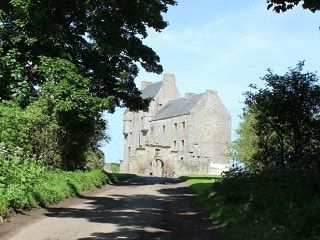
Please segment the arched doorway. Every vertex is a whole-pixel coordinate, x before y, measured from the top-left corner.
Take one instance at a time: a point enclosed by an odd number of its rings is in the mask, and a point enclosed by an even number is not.
[[[157,158],[154,160],[153,169],[154,176],[162,177],[163,175],[163,168],[164,164],[162,160],[158,158]]]

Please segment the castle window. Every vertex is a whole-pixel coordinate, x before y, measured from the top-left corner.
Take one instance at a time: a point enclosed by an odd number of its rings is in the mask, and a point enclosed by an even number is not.
[[[174,123],[175,129],[176,132],[177,130],[177,123]]]
[[[181,144],[184,149],[185,143],[185,141],[183,140],[181,140]]]
[[[174,150],[176,150],[177,144],[176,140],[175,142],[174,140]]]
[[[160,150],[161,149],[155,149],[155,156],[160,156],[160,152],[161,154]]]
[[[163,125],[163,133],[165,133],[165,129],[166,131],[165,126],[165,125]]]
[[[185,129],[185,122],[182,122],[182,127],[184,131]]]
[[[155,129],[156,128],[152,126],[151,129],[151,134],[154,134]]]
[[[185,158],[181,157],[181,161],[182,160]]]

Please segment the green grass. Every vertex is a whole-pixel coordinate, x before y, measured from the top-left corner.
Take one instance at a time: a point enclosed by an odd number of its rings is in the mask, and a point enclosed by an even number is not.
[[[119,173],[120,171],[120,164],[116,163],[111,163],[111,169],[112,173]]]
[[[222,178],[213,176],[190,176],[182,177],[190,186],[195,193],[198,201],[210,214],[214,222],[217,224],[222,240],[280,240],[285,239],[300,240],[304,239],[309,240],[316,240],[320,239],[320,204],[319,181],[311,176],[298,177],[297,173],[278,174],[273,172],[267,172],[258,174],[236,174]]]
[[[103,170],[91,170],[89,171],[77,171],[73,172],[57,171],[44,171],[34,177],[32,182],[25,181],[31,173],[21,174],[18,178],[15,170],[14,174],[15,178],[8,176],[7,179],[6,184],[2,184],[0,191],[0,223],[12,210],[17,212],[39,206],[45,207],[49,204],[56,203],[68,197],[76,196],[89,190],[100,187],[106,184],[110,184],[119,181],[123,178],[128,178],[134,175],[126,175],[105,173]]]

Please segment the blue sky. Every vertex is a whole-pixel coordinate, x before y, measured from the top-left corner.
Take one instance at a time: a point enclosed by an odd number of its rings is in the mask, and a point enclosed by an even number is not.
[[[162,33],[151,31],[145,42],[157,52],[166,73],[173,73],[176,77],[176,82],[181,94],[185,92],[192,92],[199,93],[209,89],[217,90],[219,95],[231,114],[233,122],[232,127],[234,133],[239,123],[239,116],[242,112],[243,92],[249,90],[248,86],[252,83],[263,86],[260,77],[264,76],[268,67],[278,73],[285,73],[288,67],[293,66],[300,60],[306,60],[306,70],[317,71],[320,67],[320,15],[298,8],[283,14],[277,14],[271,11],[267,11],[265,1],[257,0],[243,0],[239,1],[223,0],[200,0],[196,1],[188,0],[180,0],[177,6],[171,7],[168,13],[164,16],[169,25]],[[107,162],[116,162],[123,157],[123,142],[122,127],[123,109],[117,109],[115,114],[105,114],[109,124],[109,134],[112,140],[103,146]],[[163,76],[147,73],[142,70],[135,82],[140,86],[141,81],[161,81]],[[233,139],[237,136],[233,133]]]

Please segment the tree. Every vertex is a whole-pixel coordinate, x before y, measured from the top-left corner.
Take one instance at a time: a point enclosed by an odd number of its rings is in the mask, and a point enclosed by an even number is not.
[[[160,31],[168,25],[163,19],[161,14],[167,12],[168,6],[176,4],[175,0],[152,0],[148,1],[130,0],[113,0],[109,1],[101,0],[39,0],[1,0],[0,9],[0,99],[5,100],[16,98],[24,106],[28,104],[46,80],[36,75],[41,56],[64,59],[69,61],[77,67],[78,73],[90,80],[89,85],[90,93],[100,98],[114,97],[108,108],[111,112],[117,106],[124,106],[134,110],[147,108],[148,102],[140,97],[141,92],[136,87],[134,80],[138,73],[138,62],[149,72],[162,73],[162,67],[159,63],[160,59],[154,51],[142,42],[147,36],[147,27]]]
[[[318,81],[318,77],[313,73],[308,72],[304,73],[303,70],[304,63],[300,62],[295,68],[291,69],[284,76],[274,74],[270,69],[263,79],[266,83],[265,88],[258,89],[256,86],[251,86],[255,91],[246,93],[246,112],[255,116],[255,121],[252,127],[257,138],[257,150],[253,157],[253,161],[268,167],[273,166],[279,168],[320,169],[319,156],[320,158],[320,87]]]
[[[302,7],[305,9],[307,9],[313,12],[320,10],[320,2],[316,0],[267,0],[268,8],[269,9],[271,8],[278,13],[280,12],[284,12],[291,9],[301,3],[302,3]]]
[[[257,148],[258,138],[255,132],[253,127],[256,123],[255,114],[251,112],[245,111],[242,116],[242,120],[236,132],[239,137],[233,142],[232,153],[232,157],[235,161],[239,161],[245,164],[245,167],[250,169],[259,168],[256,162],[252,160],[257,152]]]
[[[97,153],[95,158],[101,159],[101,154],[97,152],[98,142],[105,137],[106,124],[102,118],[102,112],[106,110],[113,112],[116,106],[127,107],[133,110],[143,110],[147,108],[149,101],[141,98],[141,93],[133,82],[138,73],[138,63],[148,72],[161,73],[162,69],[159,56],[149,47],[144,44],[143,40],[148,36],[146,28],[152,28],[157,31],[162,30],[169,24],[163,20],[162,14],[168,11],[168,6],[176,4],[175,0],[151,0],[147,1],[133,0],[72,0],[1,0],[0,5],[0,102],[12,102],[20,108],[22,112],[28,110],[30,106],[40,106],[43,114],[49,117],[34,126],[36,134],[52,139],[37,145],[36,137],[31,137],[34,141],[31,151],[37,155],[42,155],[52,149],[56,150],[61,161],[56,161],[56,155],[53,162],[60,164],[63,169],[70,170],[86,167],[86,158],[93,150]],[[48,119],[54,124],[49,132],[47,127]],[[46,136],[42,133],[51,133]]]

